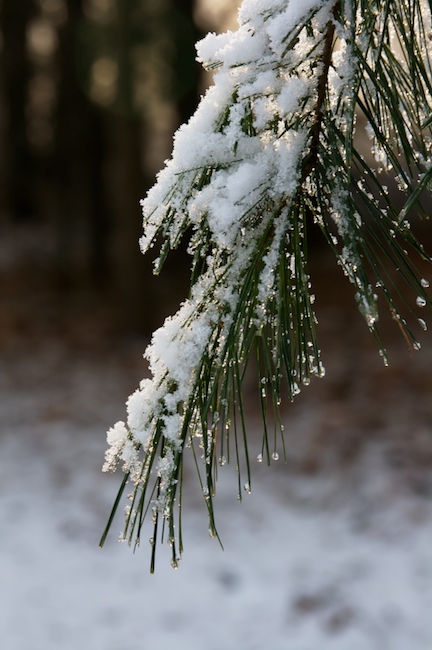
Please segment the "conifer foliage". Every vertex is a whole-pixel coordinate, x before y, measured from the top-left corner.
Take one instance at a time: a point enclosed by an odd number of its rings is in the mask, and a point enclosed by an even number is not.
[[[154,521],[151,567],[153,571],[156,543],[162,530],[172,549],[172,563],[176,567],[182,552],[181,511],[182,468],[185,454],[191,453],[196,462],[199,484],[208,511],[210,535],[217,535],[213,507],[217,465],[232,460],[239,471],[239,494],[251,484],[242,382],[249,358],[256,359],[263,424],[262,456],[269,461],[278,455],[267,429],[268,414],[280,429],[279,405],[284,397],[292,400],[312,375],[324,376],[316,334],[316,320],[308,264],[306,228],[320,227],[353,288],[357,304],[386,359],[378,332],[379,303],[386,302],[412,348],[419,348],[410,323],[417,319],[417,308],[428,304],[428,281],[420,276],[410,259],[410,252],[431,261],[410,227],[432,185],[432,126],[431,5],[430,0],[244,0],[239,10],[237,31],[219,35],[210,34],[197,45],[198,57],[206,69],[214,71],[214,81],[191,120],[175,134],[173,156],[142,203],[145,229],[140,242],[143,253],[163,241],[154,271],[159,272],[170,249],[187,236],[191,263],[190,293],[177,312],[156,331],[145,354],[152,374],[127,401],[127,422],[118,422],[109,432],[104,470],[113,470],[121,463],[125,474],[102,543],[128,482],[132,485],[123,538],[137,545],[145,518]],[[357,123],[366,124],[375,163],[365,159],[355,144]],[[383,181],[384,175],[397,184],[398,200],[392,199]]]

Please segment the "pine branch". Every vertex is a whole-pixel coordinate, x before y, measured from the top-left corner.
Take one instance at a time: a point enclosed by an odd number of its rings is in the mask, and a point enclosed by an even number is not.
[[[328,81],[328,77],[332,60],[332,55],[334,46],[335,30],[335,25],[334,18],[340,11],[340,0],[334,4],[331,14],[331,18],[327,25],[324,38],[324,46],[322,54],[322,71],[319,78],[317,88],[317,100],[315,108],[315,120],[312,129],[309,155],[305,159],[303,166],[302,177],[303,182],[307,179],[317,162],[319,150],[319,142],[322,129],[322,124],[324,117],[324,105],[327,95]]]
[[[378,328],[380,292],[411,349],[420,348],[407,317],[417,323],[416,308],[429,304],[427,279],[421,278],[407,251],[432,261],[411,230],[409,221],[432,186],[432,100],[430,51],[427,37],[431,29],[431,5],[424,0],[273,0],[244,0],[240,10],[238,32],[207,36],[197,47],[206,68],[215,70],[215,82],[202,101],[194,117],[175,136],[173,156],[143,203],[144,233],[140,243],[144,253],[162,236],[163,243],[154,271],[159,272],[169,251],[188,235],[192,265],[190,294],[177,313],[155,332],[146,353],[152,374],[127,401],[128,423],[119,422],[108,432],[107,471],[121,463],[126,474],[102,539],[103,543],[127,483],[132,483],[131,505],[127,510],[124,537],[130,544],[139,544],[145,519],[153,520],[151,571],[154,567],[158,534],[172,546],[172,564],[177,567],[182,551],[181,518],[183,467],[185,452],[191,451],[208,516],[210,535],[218,537],[213,506],[218,466],[232,459],[238,470],[238,496],[251,489],[251,469],[242,385],[249,359],[256,359],[263,431],[261,460],[277,459],[285,448],[280,405],[283,397],[292,400],[313,375],[323,376],[308,267],[307,224],[313,221],[322,231],[350,282],[354,285],[356,301],[387,362]],[[355,136],[357,115],[366,121],[377,169],[357,150]],[[395,177],[404,198],[401,211],[384,186],[383,171]]]

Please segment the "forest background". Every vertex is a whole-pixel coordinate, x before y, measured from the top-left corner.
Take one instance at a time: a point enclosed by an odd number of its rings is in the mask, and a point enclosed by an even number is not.
[[[114,329],[121,334],[150,333],[168,312],[164,306],[178,294],[178,284],[187,280],[188,264],[182,255],[173,260],[161,282],[151,280],[151,262],[140,254],[137,241],[141,233],[140,201],[170,152],[173,131],[192,114],[207,83],[195,58],[194,43],[210,29],[222,29],[235,13],[235,3],[212,3],[211,9],[198,0],[67,0],[2,0],[0,7],[1,50],[0,59],[0,240],[5,265],[13,258],[26,278],[24,282],[27,302],[36,287],[54,289],[53,300],[63,311],[74,301],[75,319],[80,306],[74,300],[84,287],[91,292],[93,309],[104,302]],[[6,284],[15,296],[19,290],[11,276]],[[19,252],[24,247],[25,261]]]

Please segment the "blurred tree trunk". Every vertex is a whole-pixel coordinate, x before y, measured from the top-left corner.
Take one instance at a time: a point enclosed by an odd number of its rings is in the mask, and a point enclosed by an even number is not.
[[[204,37],[205,34],[199,29],[194,20],[194,10],[198,0],[176,0],[173,6],[179,9],[184,15],[190,26],[189,38],[179,45],[184,51],[181,56],[186,60],[188,65],[193,65],[195,74],[195,82],[189,86],[184,94],[180,96],[177,103],[179,116],[181,124],[187,121],[195,111],[199,102],[198,79],[202,72],[202,66],[195,61],[196,55],[195,45],[197,41]]]
[[[185,255],[173,255],[173,260],[169,260],[161,278],[155,279],[152,275],[152,262],[149,256],[142,257],[139,248],[139,239],[142,233],[142,223],[140,201],[154,180],[145,172],[146,138],[152,127],[149,115],[138,115],[134,100],[135,73],[131,63],[131,50],[134,44],[131,35],[136,27],[134,17],[137,10],[149,11],[151,17],[150,40],[166,37],[170,48],[164,54],[173,79],[159,79],[160,87],[168,85],[169,101],[175,105],[181,122],[186,121],[195,110],[198,100],[194,45],[197,37],[193,25],[193,0],[186,0],[162,3],[155,9],[141,0],[116,0],[116,46],[118,69],[117,110],[110,113],[107,117],[109,124],[107,131],[110,144],[110,202],[113,207],[113,248],[114,252],[113,269],[120,327],[124,331],[149,333],[159,326],[170,309],[170,302],[179,299],[177,290],[179,279],[183,275],[186,283],[190,261]],[[149,96],[149,102],[156,100]]]
[[[140,253],[138,242],[142,228],[140,201],[150,183],[145,181],[142,162],[143,146],[142,122],[134,110],[133,103],[133,79],[130,55],[130,37],[135,0],[116,0],[115,15],[114,49],[118,67],[118,82],[115,106],[106,116],[108,145],[108,191],[112,214],[111,248],[112,254],[111,266],[116,308],[116,317],[118,329],[124,333],[139,333],[147,330],[146,296],[145,275],[151,275],[149,264]]]
[[[107,242],[109,218],[103,178],[105,151],[102,112],[91,102],[78,78],[76,67],[77,45],[76,35],[83,15],[82,0],[67,0],[68,19],[59,29],[59,44],[58,57],[60,76],[58,87],[58,103],[56,119],[55,168],[57,199],[56,227],[57,231],[57,264],[58,278],[62,284],[69,284],[80,264],[97,284],[101,284],[107,275]]]
[[[26,111],[32,68],[28,53],[27,40],[27,31],[29,23],[37,13],[34,0],[2,0],[0,4],[0,23],[3,36],[3,47],[1,55],[2,83],[6,112],[5,147],[6,177],[5,181],[8,207],[13,220],[32,218],[36,213],[35,162],[28,136]]]
[[[186,123],[194,112],[199,102],[199,82],[202,69],[195,59],[196,55],[195,44],[204,34],[200,32],[194,20],[194,10],[197,0],[167,0],[161,18],[166,39],[170,46],[165,53],[167,67],[170,71],[170,79],[161,79],[162,96],[167,97],[173,109],[171,127],[172,133],[182,124]],[[151,279],[151,288],[157,307],[152,330],[161,325],[165,317],[176,309],[189,290],[191,260],[186,251],[186,245],[182,241],[177,250],[170,252],[165,263],[160,277]],[[171,151],[172,140],[169,145]]]

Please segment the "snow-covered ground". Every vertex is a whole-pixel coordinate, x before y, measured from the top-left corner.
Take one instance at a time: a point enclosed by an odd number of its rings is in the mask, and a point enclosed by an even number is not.
[[[76,339],[69,330],[33,334],[17,315],[16,336],[2,341],[0,424],[0,648],[12,650],[145,650],[156,647],[195,650],[432,650],[432,344],[429,332],[422,336],[423,352],[410,356],[401,337],[390,341],[391,368],[384,368],[369,333],[357,313],[345,312],[335,287],[329,293],[330,304],[323,304],[321,337],[327,377],[312,383],[286,411],[288,462],[275,461],[271,468],[255,463],[252,491],[238,504],[233,469],[222,467],[215,507],[224,550],[208,536],[206,517],[192,472],[188,478],[187,496],[191,504],[184,515],[185,551],[179,570],[170,568],[169,549],[160,546],[155,575],[149,575],[149,549],[144,545],[135,553],[115,539],[121,528],[121,516],[104,550],[97,546],[121,477],[101,474],[106,428],[124,416],[124,402],[143,374],[140,357],[145,341],[113,342],[85,332],[84,323]],[[251,406],[252,428],[260,429]]]

